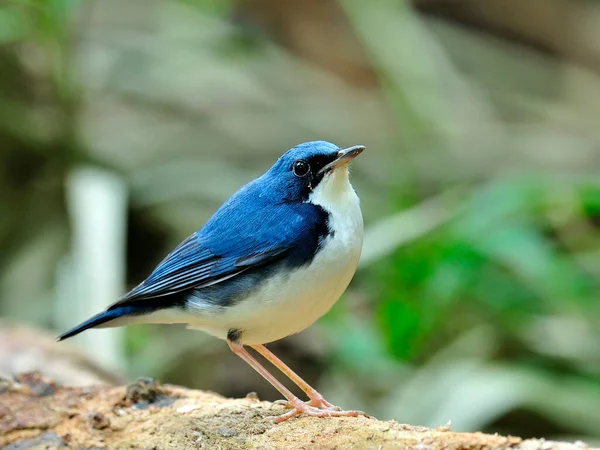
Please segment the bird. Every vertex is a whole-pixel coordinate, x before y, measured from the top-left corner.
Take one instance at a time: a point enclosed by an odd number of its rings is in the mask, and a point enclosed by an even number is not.
[[[363,145],[341,148],[327,141],[312,141],[297,145],[287,151],[261,176],[248,183],[226,200],[202,227],[182,242],[159,263],[146,279],[105,310],[57,337],[59,342],[92,328],[116,327],[142,323],[186,324],[188,328],[201,330],[226,341],[232,352],[248,364],[282,394],[287,411],[267,419],[279,423],[299,415],[322,417],[364,415],[361,411],[345,411],[333,405],[270,351],[265,345],[302,331],[328,312],[345,291],[354,275],[361,255],[363,239],[363,218],[358,197],[349,180],[349,163],[366,149]],[[245,347],[251,348],[278,369],[307,395],[308,401],[299,399],[261,364]]]

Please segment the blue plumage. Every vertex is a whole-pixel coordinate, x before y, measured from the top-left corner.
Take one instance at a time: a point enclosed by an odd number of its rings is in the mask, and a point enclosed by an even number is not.
[[[300,160],[309,161],[316,167],[325,166],[336,158],[339,147],[324,141],[316,141],[298,145],[281,156],[265,174],[244,186],[224,203],[199,231],[190,236],[168,255],[143,282],[102,313],[58,337],[61,340],[124,315],[138,315],[169,308],[183,308],[189,296],[201,297],[215,308],[229,306],[264,280],[256,270],[274,272],[286,268],[290,269],[310,263],[323,239],[331,232],[328,227],[328,214],[322,207],[306,202],[306,198],[319,180],[317,175],[309,180],[299,178],[290,169],[294,162]]]
[[[365,149],[361,146],[342,149],[323,140],[302,144],[288,151],[262,176],[243,187],[225,202],[202,228],[184,241],[165,258],[143,282],[107,309],[60,336],[62,340],[94,327],[117,326],[143,322],[166,323],[185,323],[226,340],[231,350],[255,369],[285,397],[290,410],[274,419],[277,423],[299,414],[326,417],[360,415],[359,411],[343,411],[331,404],[262,345],[303,330],[328,311],[344,292],[356,270],[362,248],[363,224],[358,197],[349,182],[347,165]],[[277,367],[310,397],[306,403],[295,396],[246,351],[245,345],[250,346]]]

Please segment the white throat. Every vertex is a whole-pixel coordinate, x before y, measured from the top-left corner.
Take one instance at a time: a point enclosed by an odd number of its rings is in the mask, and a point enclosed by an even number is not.
[[[346,165],[326,174],[321,181],[310,194],[308,200],[310,203],[321,206],[330,213],[347,211],[356,214],[356,208],[359,204],[359,200],[349,180],[349,172]],[[362,224],[362,214],[360,214],[360,208],[358,208],[358,212],[361,217]]]

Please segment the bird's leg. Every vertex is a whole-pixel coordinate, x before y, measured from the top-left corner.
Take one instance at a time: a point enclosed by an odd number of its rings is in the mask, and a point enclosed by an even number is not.
[[[255,350],[276,367],[301,389],[306,393],[310,400],[307,405],[323,409],[341,410],[340,409],[329,402],[317,391],[305,381],[274,354],[263,345],[249,345]]]
[[[311,386],[263,345],[251,345],[251,347],[276,367],[300,388],[306,393],[310,400],[306,404],[311,407],[316,408],[327,415],[336,416],[350,416],[355,417],[359,415],[368,416],[363,411],[343,411],[338,407],[325,400],[323,396]]]
[[[278,423],[282,422],[288,419],[301,414],[318,417],[357,416],[362,413],[354,411],[324,410],[308,405],[294,395],[280,382],[272,375],[251,355],[246,351],[240,343],[228,340],[227,342],[233,353],[241,358],[253,368],[262,376],[285,397],[291,410],[279,416],[269,417],[265,419]]]
[[[232,352],[238,356],[246,362],[263,377],[285,397],[290,404],[294,403],[296,401],[301,401],[278,380],[245,349],[242,344],[227,340],[227,342]]]

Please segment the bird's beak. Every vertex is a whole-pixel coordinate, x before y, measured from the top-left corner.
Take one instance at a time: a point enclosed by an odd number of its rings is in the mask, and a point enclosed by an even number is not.
[[[323,167],[318,173],[320,174],[332,170],[334,170],[339,167],[347,165],[352,160],[364,151],[366,147],[362,145],[357,145],[345,149],[341,149],[338,153],[337,158],[332,162]]]

